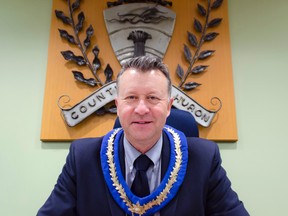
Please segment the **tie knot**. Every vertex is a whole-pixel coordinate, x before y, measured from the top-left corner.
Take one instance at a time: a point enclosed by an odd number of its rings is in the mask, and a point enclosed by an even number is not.
[[[133,163],[135,169],[138,171],[144,171],[146,172],[147,170],[151,165],[153,163],[149,157],[144,154],[142,154],[134,161],[134,165]]]

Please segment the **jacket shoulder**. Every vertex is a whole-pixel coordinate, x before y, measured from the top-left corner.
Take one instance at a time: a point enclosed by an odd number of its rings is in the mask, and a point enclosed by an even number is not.
[[[72,142],[70,148],[70,154],[74,155],[75,157],[84,158],[88,156],[99,155],[100,149],[101,151],[101,146],[103,138],[104,137],[100,137],[96,138],[86,138],[78,139]]]
[[[188,149],[189,155],[197,156],[202,157],[209,158],[213,158],[219,151],[218,145],[215,142],[205,139],[193,137],[188,137],[187,140]]]

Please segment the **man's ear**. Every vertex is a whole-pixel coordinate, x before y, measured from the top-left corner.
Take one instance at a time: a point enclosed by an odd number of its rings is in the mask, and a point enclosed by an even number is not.
[[[170,114],[171,108],[174,101],[174,98],[171,97],[169,100],[168,105],[168,109],[167,118]]]
[[[174,100],[174,99],[172,96],[169,101],[170,108],[170,110],[173,104]]]
[[[114,99],[117,110],[117,116],[119,116],[118,113],[118,98],[116,96],[115,99]]]

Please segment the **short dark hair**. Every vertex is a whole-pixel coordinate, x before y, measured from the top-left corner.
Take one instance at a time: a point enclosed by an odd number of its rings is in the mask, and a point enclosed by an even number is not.
[[[119,79],[125,71],[131,68],[135,69],[140,72],[144,73],[155,69],[161,71],[166,78],[167,78],[168,86],[168,95],[171,96],[172,86],[172,84],[167,65],[164,64],[160,58],[154,56],[150,56],[146,55],[147,56],[134,57],[127,61],[123,64],[121,69],[117,76],[116,82],[117,90],[118,93]]]

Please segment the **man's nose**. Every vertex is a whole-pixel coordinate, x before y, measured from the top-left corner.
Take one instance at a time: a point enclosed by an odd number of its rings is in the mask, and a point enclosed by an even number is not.
[[[147,103],[148,102],[143,99],[140,99],[136,107],[135,108],[135,112],[141,115],[143,115],[147,113],[148,111],[149,113],[149,107]]]

